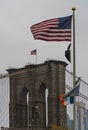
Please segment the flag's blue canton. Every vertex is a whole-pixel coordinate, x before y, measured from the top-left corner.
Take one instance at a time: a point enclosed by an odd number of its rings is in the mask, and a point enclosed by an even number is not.
[[[31,51],[31,55],[36,55],[37,51],[36,49]]]
[[[58,19],[59,24],[58,25],[58,29],[71,29],[71,24],[72,14],[71,16],[59,18]]]
[[[35,53],[36,53],[36,49],[32,51],[34,52]]]

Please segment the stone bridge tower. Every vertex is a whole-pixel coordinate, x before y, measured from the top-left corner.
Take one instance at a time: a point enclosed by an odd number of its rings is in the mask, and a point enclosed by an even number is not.
[[[61,61],[51,60],[49,61],[45,61],[44,63],[35,65],[36,64],[26,65],[25,67],[17,69],[12,69],[6,70],[9,72],[10,78],[10,102],[9,106],[10,114],[9,119],[10,117],[10,127],[13,128],[24,128],[35,129],[37,128],[41,130],[46,129],[46,120],[47,118],[48,120],[48,128],[52,126],[53,125],[60,126],[64,124],[66,124],[66,107],[62,106],[58,98],[58,95],[65,92],[65,73],[66,63]],[[45,95],[46,89],[48,89],[48,93],[47,104],[48,114],[46,119],[46,116],[46,100]]]

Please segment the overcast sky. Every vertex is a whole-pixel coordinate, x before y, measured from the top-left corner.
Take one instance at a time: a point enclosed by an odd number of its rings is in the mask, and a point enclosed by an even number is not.
[[[72,14],[72,7],[75,6],[76,8],[75,16],[76,22],[75,20],[76,32],[76,70],[77,76],[81,76],[84,81],[88,82],[88,54],[88,39],[87,41],[88,35],[88,13],[87,15],[88,9],[88,0],[0,0],[0,73],[6,74],[6,70],[10,67],[19,68],[24,66],[28,63],[36,63],[36,57],[30,55],[30,51],[36,48],[37,50],[37,62],[40,63],[44,62],[47,59],[54,59],[64,61],[68,63],[67,69],[71,71],[72,71],[72,64],[69,64],[64,55],[64,53],[66,49],[69,44],[68,42],[47,42],[38,40],[34,40],[34,39],[30,30],[30,28],[32,25],[42,21],[48,19],[70,15]],[[72,46],[71,49],[72,51]]]

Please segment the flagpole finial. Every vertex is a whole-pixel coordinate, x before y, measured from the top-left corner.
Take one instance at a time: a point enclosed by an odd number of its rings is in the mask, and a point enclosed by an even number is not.
[[[72,10],[75,11],[76,9],[75,5],[74,7],[73,5]]]

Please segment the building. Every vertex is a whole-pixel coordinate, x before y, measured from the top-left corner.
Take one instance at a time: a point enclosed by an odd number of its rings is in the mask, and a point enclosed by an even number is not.
[[[10,107],[9,105],[10,111],[9,109],[10,117],[10,128],[21,129],[19,128],[30,129],[36,130],[34,129],[42,130],[51,129],[55,128],[56,129],[64,127],[64,129],[67,129],[66,114],[66,106],[61,105],[59,100],[58,97],[60,94],[65,93],[65,73],[66,65],[67,65],[65,62],[61,61],[49,60],[51,61],[45,61],[44,63],[40,64],[36,64],[26,65],[25,67],[17,69],[12,68],[7,70],[9,74],[10,78]],[[47,88],[48,90],[48,95],[47,102],[48,108],[47,106],[48,112],[48,124],[46,127],[46,107],[45,92]]]
[[[85,130],[86,126],[86,121],[85,108],[85,106],[86,108],[85,103],[81,102],[77,102],[77,107],[76,105],[77,109],[76,120],[77,125],[76,123],[77,129],[78,130]]]
[[[88,110],[84,113],[86,114],[86,117],[85,121],[86,125],[85,130],[88,130]]]
[[[71,120],[68,114],[67,115],[67,123],[70,129],[73,130],[74,127],[73,126],[74,123],[72,119]]]

